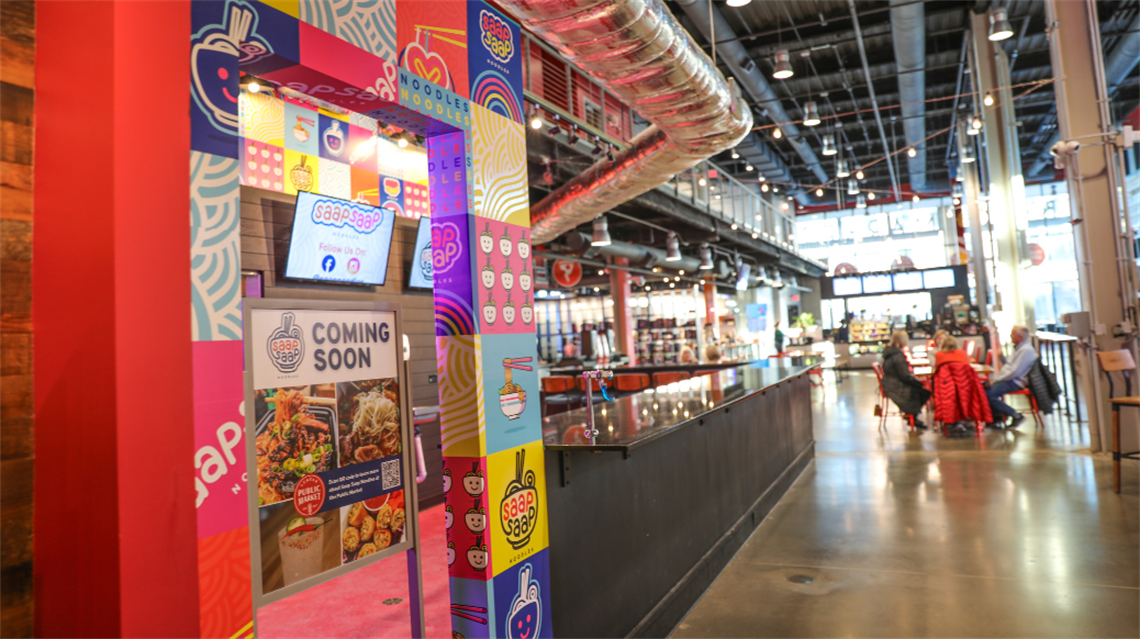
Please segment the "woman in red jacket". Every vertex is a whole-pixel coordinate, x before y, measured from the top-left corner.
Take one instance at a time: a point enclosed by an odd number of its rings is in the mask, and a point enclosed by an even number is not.
[[[970,362],[966,353],[959,348],[958,342],[954,336],[948,334],[943,337],[941,342],[935,355],[935,372],[943,363],[954,362],[960,362],[964,364],[969,364]]]

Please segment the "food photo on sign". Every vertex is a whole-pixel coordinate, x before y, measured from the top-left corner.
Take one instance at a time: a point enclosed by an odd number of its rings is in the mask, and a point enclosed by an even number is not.
[[[334,510],[303,517],[296,511],[293,502],[289,501],[260,508],[259,513],[261,538],[262,584],[264,593],[269,593],[298,583],[340,566],[342,562],[340,547],[341,533],[340,529],[341,519],[338,511]]]
[[[341,382],[336,385],[340,443],[340,467],[401,454],[399,383],[396,378],[353,382]]]
[[[257,424],[256,445],[259,506],[292,499],[296,483],[305,475],[336,468],[336,406],[335,390],[332,383],[284,388],[259,389],[255,391]]]
[[[406,538],[406,515],[403,489],[363,501],[341,509],[341,541],[342,559],[345,564],[361,559],[386,549],[391,546],[403,542]]]

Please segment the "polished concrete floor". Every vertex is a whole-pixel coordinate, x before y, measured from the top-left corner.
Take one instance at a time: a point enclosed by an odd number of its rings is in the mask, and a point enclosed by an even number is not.
[[[1123,494],[1113,494],[1111,458],[1088,453],[1087,425],[1071,424],[1062,417],[1049,416],[1041,430],[1029,418],[1017,431],[986,431],[981,437],[946,438],[934,433],[910,435],[896,416],[881,433],[871,411],[876,390],[874,377],[869,372],[813,391],[816,458],[675,631],[677,637],[1140,637],[1140,543],[1137,463],[1125,461]]]

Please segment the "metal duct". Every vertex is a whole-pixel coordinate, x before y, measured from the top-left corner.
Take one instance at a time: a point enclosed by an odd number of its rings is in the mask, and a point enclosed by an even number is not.
[[[909,0],[891,0],[890,18],[893,46],[898,74],[899,98],[902,108],[904,134],[907,146],[915,149],[916,156],[907,160],[911,189],[916,192],[926,191],[925,104],[925,16],[923,3],[914,3]]]
[[[740,83],[760,106],[767,109],[772,121],[779,123],[789,122],[794,119],[786,113],[779,98],[741,42],[733,41],[736,37],[731,25],[724,17],[719,8],[714,5],[711,11],[718,52]],[[829,179],[817,156],[801,135],[797,126],[793,124],[785,124],[779,127],[820,183],[826,183]],[[710,32],[710,10],[707,2],[699,0],[677,0],[681,7],[709,42],[714,41]]]
[[[1126,35],[1121,37],[1119,42],[1107,58],[1105,65],[1105,76],[1107,89],[1110,95],[1115,87],[1125,80],[1140,63],[1140,37],[1130,37]],[[1059,128],[1050,137],[1041,154],[1028,171],[1027,176],[1035,176],[1047,166],[1052,164],[1052,157],[1049,151],[1052,146],[1060,140]],[[1126,30],[1126,34],[1134,33],[1140,29],[1140,14],[1138,14]]]
[[[500,4],[508,13],[653,125],[634,138],[630,147],[616,155],[614,162],[602,159],[531,207],[532,242],[539,245],[665,182],[711,156],[732,147],[749,132],[753,124],[751,110],[660,0],[504,0]]]
[[[790,170],[779,155],[764,141],[761,134],[753,132],[746,136],[737,147],[738,153],[769,181],[787,184],[794,184],[795,180]],[[787,194],[794,196],[799,203],[805,205],[812,204],[806,191],[799,187],[788,187]]]
[[[666,261],[666,252],[656,248],[616,241],[604,246],[592,246],[590,236],[580,232],[568,233],[564,238],[571,250],[582,253],[584,257],[591,257],[595,255],[603,255],[630,259],[631,265],[648,268],[656,265],[665,269],[678,270],[695,273],[699,270],[700,260],[683,255],[681,260],[673,261]]]

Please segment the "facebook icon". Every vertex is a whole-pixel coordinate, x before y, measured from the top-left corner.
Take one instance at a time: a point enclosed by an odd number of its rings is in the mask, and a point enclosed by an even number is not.
[[[326,255],[322,262],[322,270],[330,274],[334,269],[336,265],[335,258],[331,255]]]

